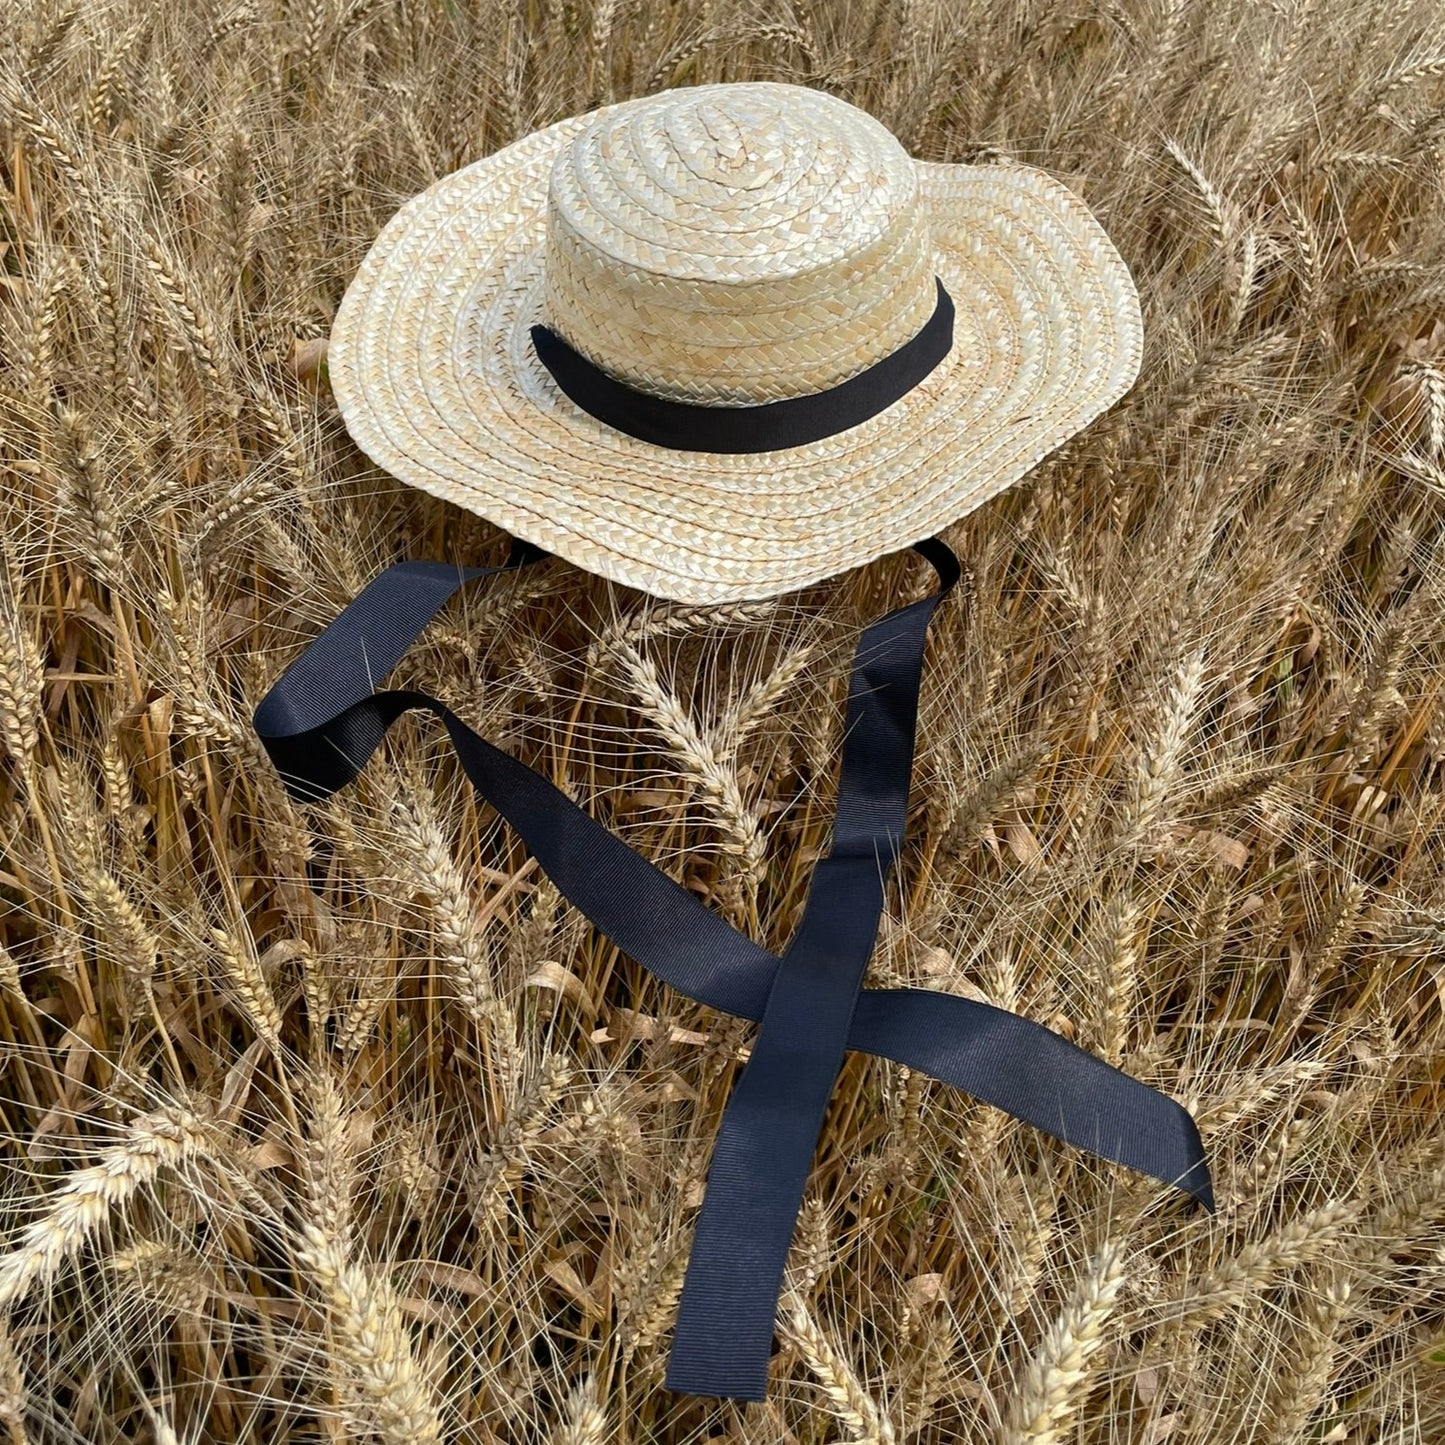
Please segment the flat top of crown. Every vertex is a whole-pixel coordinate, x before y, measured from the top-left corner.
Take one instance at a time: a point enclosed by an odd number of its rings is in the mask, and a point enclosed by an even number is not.
[[[558,152],[548,184],[549,224],[567,226],[588,245],[630,266],[679,278],[778,277],[815,269],[865,248],[917,200],[917,180],[910,156],[889,130],[866,112],[825,92],[779,82],[740,82],[685,87],[645,97],[598,118]]]

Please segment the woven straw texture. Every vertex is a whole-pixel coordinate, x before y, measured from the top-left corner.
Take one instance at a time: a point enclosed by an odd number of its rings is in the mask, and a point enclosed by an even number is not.
[[[1085,204],[1053,176],[1021,164],[960,165],[915,161],[874,117],[829,94],[773,81],[682,87],[561,120],[441,179],[400,207],[364,258],[337,311],[328,357],[333,388],[350,433],[373,461],[404,482],[457,504],[584,569],[663,598],[703,604],[773,596],[832,576],[934,534],[996,495],[1119,398],[1137,377],[1143,344],[1138,298],[1125,263]],[[746,455],[675,451],[615,431],[567,399],[533,351],[528,327],[542,320],[617,380],[664,397],[709,405],[747,405],[824,389],[862,371],[915,335],[933,310],[936,273],[955,302],[953,349],[918,386],[870,420],[809,445]]]

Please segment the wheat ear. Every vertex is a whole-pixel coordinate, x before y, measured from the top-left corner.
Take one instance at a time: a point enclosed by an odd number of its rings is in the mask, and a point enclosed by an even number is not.
[[[39,742],[38,721],[40,715],[44,677],[44,658],[30,628],[23,619],[20,608],[21,587],[12,567],[12,561],[6,548],[0,557],[4,564],[0,574],[0,653],[0,741],[17,764],[27,768]]]
[[[737,859],[743,877],[756,883],[761,880],[766,860],[766,848],[761,822],[742,798],[737,772],[714,741],[701,732],[680,701],[663,683],[655,663],[630,643],[620,643],[616,653],[645,712],[687,774],[695,780],[704,799],[727,835],[726,851]]]
[[[551,1445],[603,1445],[607,1430],[607,1412],[597,1403],[595,1381],[591,1376],[574,1388],[568,1399],[565,1418],[560,1429],[551,1436]]]
[[[23,1445],[27,1438],[24,1427],[25,1416],[29,1403],[23,1368],[15,1351],[8,1328],[0,1323],[0,1423],[4,1426],[12,1445]]]
[[[348,1249],[351,1238],[351,1198],[356,1182],[347,1127],[345,1104],[331,1072],[323,1067],[308,1078],[310,1117],[304,1152],[305,1178],[314,1218],[329,1238],[337,1241],[341,1249]]]
[[[219,927],[211,927],[210,935],[226,978],[239,1004],[252,1026],[274,1051],[280,1048],[279,1034],[282,1021],[277,1003],[256,956],[253,939],[239,936]]]
[[[1150,738],[1138,758],[1127,822],[1123,832],[1127,844],[1138,844],[1150,833],[1160,818],[1168,794],[1177,778],[1204,677],[1204,657],[1201,649],[1180,662],[1168,694],[1161,706],[1158,733]]]
[[[416,1363],[396,1295],[389,1283],[351,1258],[341,1240],[312,1223],[302,1225],[303,1242],[296,1253],[326,1296],[341,1358],[350,1368],[365,1408],[382,1440],[399,1445],[424,1445],[441,1439],[441,1423],[432,1389]]]
[[[1023,1373],[1007,1411],[1000,1439],[1003,1445],[1051,1445],[1060,1440],[1081,1406],[1091,1358],[1104,1342],[1104,1330],[1123,1280],[1123,1250],[1111,1240],[1099,1251],[1075,1291],[1049,1329]]]
[[[176,1167],[204,1152],[208,1142],[208,1128],[198,1116],[183,1108],[166,1107],[140,1117],[131,1123],[123,1142],[107,1150],[96,1164],[75,1172],[52,1196],[47,1212],[23,1231],[19,1245],[0,1259],[0,1310],[20,1303],[34,1286],[48,1282],[66,1259],[74,1256],[110,1215],[156,1178],[164,1166]]]
[[[880,1410],[844,1356],[837,1350],[796,1289],[788,1288],[781,1299],[778,1319],[781,1333],[796,1349],[822,1386],[854,1441],[892,1442],[895,1436],[891,1422]]]
[[[1109,1063],[1119,1067],[1128,1044],[1131,1007],[1134,1003],[1138,966],[1143,954],[1142,906],[1126,890],[1111,897],[1105,907],[1099,930],[1098,1014],[1104,1055]]]
[[[1179,1294],[1167,1303],[1168,1313],[1183,1323],[1197,1325],[1226,1313],[1253,1294],[1272,1286],[1281,1274],[1332,1250],[1337,1240],[1357,1223],[1363,1206],[1356,1200],[1333,1200],[1290,1221],[1271,1234],[1248,1245],[1208,1274],[1180,1286]]]
[[[424,790],[418,792],[410,802],[399,803],[394,811],[409,879],[428,900],[438,952],[466,1010],[484,1034],[489,1046],[499,1051],[502,1070],[507,1077],[516,1077],[515,1012],[510,1002],[499,992],[494,977],[494,958],[483,918],[478,916],[464,872],[454,856]]]

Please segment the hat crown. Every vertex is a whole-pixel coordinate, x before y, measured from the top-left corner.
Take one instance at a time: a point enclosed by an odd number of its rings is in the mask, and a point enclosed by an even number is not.
[[[928,321],[936,301],[927,213],[913,161],[895,137],[868,113],[824,92],[772,81],[687,86],[607,109],[561,148],[548,176],[544,321],[586,357],[620,381],[654,395],[702,404],[747,405],[820,391],[855,375],[904,344]]]

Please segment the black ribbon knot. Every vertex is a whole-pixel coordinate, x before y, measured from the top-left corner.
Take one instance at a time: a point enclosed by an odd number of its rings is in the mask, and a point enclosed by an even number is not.
[[[714,1148],[677,1316],[665,1385],[694,1395],[763,1400],[782,1272],[826,1107],[846,1049],[862,1050],[924,1071],[1066,1142],[1174,1185],[1213,1210],[1209,1173],[1195,1123],[1183,1107],[1032,1021],[989,1005],[930,990],[861,988],[905,826],[925,633],[934,609],[960,575],[955,555],[931,538],[915,545],[939,575],[941,590],[875,621],[859,638],[850,682],[838,797],[829,853],[816,864],[801,924],[781,958],[746,937],[571,801],[542,775],[483,740],[440,701],[414,690],[372,690],[464,583],[536,561],[544,554],[521,542],[501,567],[465,568],[424,561],[400,562],[376,576],[280,677],[255,711],[253,724],[293,800],[317,802],[354,779],[400,714],[421,707],[440,716],[474,787],[512,826],[562,893],[626,954],[679,992],[714,1009],[759,1022],[751,1053],[729,1099]]]

